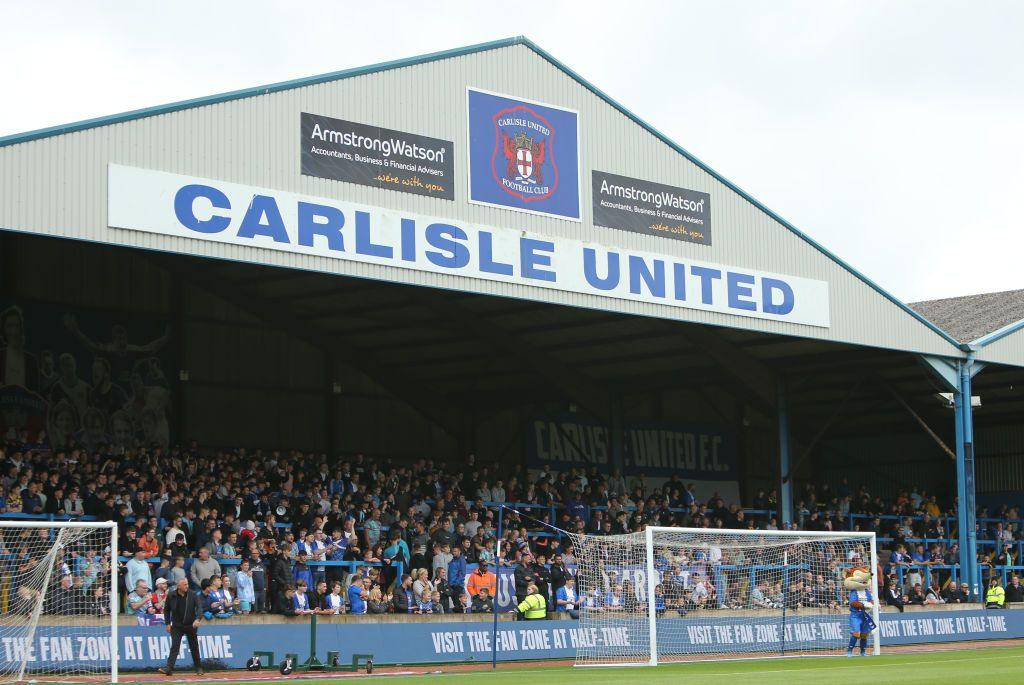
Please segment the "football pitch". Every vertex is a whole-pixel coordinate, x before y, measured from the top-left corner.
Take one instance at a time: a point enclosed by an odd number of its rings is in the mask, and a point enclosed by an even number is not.
[[[993,685],[1024,684],[1024,646],[906,653],[864,657],[794,658],[723,662],[701,662],[665,665],[654,668],[588,668],[500,665],[497,671],[485,670],[443,672],[445,667],[436,667],[441,672],[401,676],[373,675],[372,679],[390,684],[428,682],[438,685],[518,685],[535,682],[556,683],[560,685],[622,685],[626,683],[662,684],[693,683],[729,683],[730,677],[740,677],[743,681],[732,681],[731,685],[817,685],[830,682],[885,683],[933,685],[937,683]],[[353,676],[335,679],[316,679],[318,683],[334,685],[352,684]]]

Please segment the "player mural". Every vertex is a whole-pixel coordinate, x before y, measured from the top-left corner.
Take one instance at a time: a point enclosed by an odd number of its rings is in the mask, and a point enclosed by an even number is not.
[[[138,445],[167,447],[170,441],[171,384],[164,370],[173,366],[169,358],[167,325],[157,319],[133,315],[128,323],[115,314],[92,311],[68,311],[51,304],[23,301],[0,304],[0,432],[5,442],[26,449],[66,449],[78,446],[93,450],[105,446],[116,454]]]

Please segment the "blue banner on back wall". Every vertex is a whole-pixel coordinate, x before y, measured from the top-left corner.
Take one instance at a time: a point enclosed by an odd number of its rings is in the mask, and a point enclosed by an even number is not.
[[[683,480],[730,481],[737,479],[735,434],[722,427],[714,426],[667,424],[646,424],[625,427],[623,472],[627,475],[643,474],[650,477],[668,477],[677,473]],[[540,417],[528,424],[526,439],[528,466],[535,469],[549,465],[556,471],[568,468],[597,466],[602,473],[609,473],[612,468],[610,434],[607,426],[575,417],[551,418]]]
[[[489,661],[493,644],[491,622],[411,622],[375,623],[322,621],[318,628],[319,658],[324,659],[328,650],[340,650],[343,662],[354,652],[373,654],[377,664],[402,664]],[[659,649],[662,653],[685,654],[718,651],[737,653],[769,650],[773,648],[844,650],[848,639],[846,615],[795,615],[786,622],[753,622],[740,616],[718,617],[711,612],[701,612],[688,618],[665,618],[658,621]],[[648,629],[646,620],[610,621],[604,628],[582,627],[579,621],[556,620],[525,623],[501,622],[496,642],[499,660],[561,659],[574,657],[579,646],[607,654],[637,654],[647,649]],[[887,645],[897,645],[1024,637],[1024,611],[932,611],[881,615],[883,653]],[[211,622],[200,629],[200,648],[205,662],[221,667],[242,668],[254,651],[273,651],[277,659],[290,651],[303,660],[308,656],[310,632],[308,623],[228,625]],[[67,666],[109,662],[110,642],[96,628],[89,629],[92,635],[83,637],[81,628],[40,626],[30,645],[24,637],[3,638],[0,648],[0,668],[7,668],[27,654],[29,667],[59,660]],[[154,668],[165,663],[171,640],[163,627],[122,626],[119,633],[120,666],[124,669]],[[178,663],[184,668],[192,665],[185,644]]]

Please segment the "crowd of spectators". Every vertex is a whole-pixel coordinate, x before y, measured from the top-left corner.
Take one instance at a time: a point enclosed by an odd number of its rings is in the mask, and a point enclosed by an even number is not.
[[[641,530],[648,524],[705,528],[871,530],[894,540],[882,577],[893,604],[957,601],[958,588],[950,572],[930,574],[931,585],[913,574],[930,564],[944,565],[960,561],[944,520],[952,511],[936,495],[915,489],[887,502],[862,486],[853,491],[844,480],[836,487],[807,485],[798,496],[799,523],[779,525],[773,514],[777,493],[758,491],[751,508],[767,512],[753,515],[716,495],[699,499],[693,486],[674,476],[654,488],[642,476],[603,475],[595,468],[528,474],[521,466],[479,462],[473,454],[456,466],[423,458],[407,465],[361,455],[339,460],[300,451],[201,451],[195,446],[109,454],[76,449],[52,452],[9,445],[0,452],[0,512],[82,516],[118,521],[119,552],[128,562],[111,561],[108,550],[84,542],[68,552],[53,580],[60,590],[46,610],[56,613],[96,613],[109,606],[109,573],[119,573],[123,609],[143,617],[160,615],[167,587],[184,578],[202,595],[204,613],[211,618],[270,612],[288,615],[390,613],[429,614],[492,611],[496,593],[495,566],[515,566],[515,592],[520,600],[532,584],[542,589],[550,607],[575,612],[582,606],[630,610],[637,599],[628,582],[605,576],[601,582],[575,588],[576,556],[569,537],[550,532],[556,529],[601,536]],[[831,606],[839,596],[837,567],[850,562],[845,549],[822,549],[821,573],[791,580],[735,578],[746,603],[767,609],[785,602],[803,606]],[[695,566],[742,563],[725,552],[725,559],[664,558],[659,607],[681,611],[737,605],[730,580],[723,585],[709,567],[697,572]],[[981,524],[977,537],[1007,544],[984,552],[989,567],[1012,565],[1017,522]],[[7,543],[18,576],[38,560],[15,541]],[[528,516],[506,509],[500,557],[497,542],[498,505],[514,501]],[[906,583],[898,587],[889,572],[906,565]],[[1005,509],[997,515],[1013,521],[1020,512]],[[928,546],[907,542],[918,537],[936,540]],[[31,606],[31,597],[23,597],[10,607]],[[879,516],[903,516],[894,522]]]

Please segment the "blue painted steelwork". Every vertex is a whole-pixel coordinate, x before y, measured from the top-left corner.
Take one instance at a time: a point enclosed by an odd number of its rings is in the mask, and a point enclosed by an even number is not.
[[[966,501],[962,505],[966,511],[968,547],[970,561],[969,580],[973,591],[977,592],[979,597],[983,596],[984,590],[981,586],[977,555],[978,547],[977,542],[975,468],[973,430],[972,385],[974,360],[970,354],[966,362],[961,363],[961,389],[963,432],[964,472]]]
[[[496,669],[497,665],[497,644],[499,600],[496,584],[495,596],[493,599],[493,616],[491,640],[492,642],[492,669]],[[504,506],[499,506],[498,511],[497,536],[498,544],[496,551],[500,555],[500,542],[504,536],[503,523],[503,518]],[[500,558],[496,556],[495,560],[496,573],[499,566]]]
[[[978,571],[974,470],[973,419],[971,408],[971,360],[958,364],[959,386],[954,393],[954,412],[956,443],[956,464],[958,503],[957,509],[958,531],[958,543],[960,547],[960,564],[963,579],[969,584],[973,597],[980,597],[982,593]]]
[[[1007,325],[1001,328],[991,332],[973,341],[969,344],[971,349],[980,348],[1005,337],[1019,330],[1024,329],[1024,320],[1020,320]]]
[[[786,478],[790,473],[790,435],[788,394],[784,377],[780,375],[777,382],[777,389],[778,399],[777,403],[778,425],[779,455],[779,487],[778,498],[781,518],[779,528],[783,528],[784,524],[794,522],[793,513],[792,478]]]

